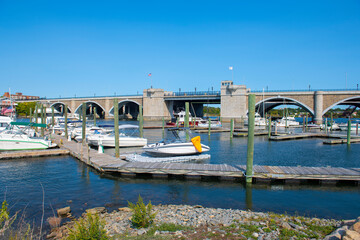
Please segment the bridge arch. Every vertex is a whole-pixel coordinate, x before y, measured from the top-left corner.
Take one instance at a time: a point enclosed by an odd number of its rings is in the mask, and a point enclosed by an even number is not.
[[[102,119],[105,118],[106,115],[106,111],[104,107],[100,104],[94,101],[87,101],[85,102],[86,106],[86,116],[93,116],[94,114],[94,112],[96,107],[96,111],[97,117],[98,117]],[[82,104],[80,104],[76,109],[74,113],[81,115],[82,113]]]
[[[135,101],[127,99],[127,100],[120,101],[118,104],[119,114],[119,119],[137,119],[139,112],[139,103]],[[112,107],[109,112],[109,115],[114,116],[114,107]]]
[[[63,110],[65,106],[65,103],[61,102],[56,102],[52,104],[51,103],[50,107],[54,107],[54,109],[63,114],[64,112]],[[67,107],[67,112],[70,113],[71,113],[71,109],[68,105]]]
[[[302,108],[306,110],[313,116],[314,116],[314,110],[310,107],[303,103],[295,99],[287,97],[278,96],[276,97],[272,97],[264,99],[255,104],[255,111],[257,112],[263,117],[263,112],[266,112],[278,106],[283,105],[295,105]]]
[[[360,108],[360,96],[356,96],[352,97],[346,98],[335,103],[330,106],[323,111],[322,115],[323,115],[327,112],[334,107],[338,105],[348,105],[357,106],[355,107]]]

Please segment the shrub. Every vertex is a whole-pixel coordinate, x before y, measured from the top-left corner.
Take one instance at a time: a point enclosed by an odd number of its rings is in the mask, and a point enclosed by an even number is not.
[[[152,211],[152,205],[150,200],[146,207],[143,201],[143,200],[139,194],[138,201],[135,205],[134,203],[128,202],[129,209],[130,207],[133,212],[133,214],[131,220],[134,227],[139,228],[146,228],[152,224],[155,217],[157,213],[151,213]]]
[[[94,239],[99,240],[105,240],[109,239],[106,232],[105,227],[105,221],[100,219],[101,218],[97,215],[99,214],[92,215],[91,213],[87,213],[87,217],[86,218],[82,218],[78,221],[76,221],[73,229],[68,229],[69,231],[69,235],[67,239],[70,240],[90,240]]]

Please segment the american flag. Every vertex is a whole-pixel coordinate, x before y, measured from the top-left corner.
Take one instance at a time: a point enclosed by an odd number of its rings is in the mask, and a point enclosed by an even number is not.
[[[150,73],[148,74],[149,78],[152,74]]]

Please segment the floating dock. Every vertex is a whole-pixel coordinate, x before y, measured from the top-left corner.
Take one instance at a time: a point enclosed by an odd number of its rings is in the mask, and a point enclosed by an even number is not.
[[[246,165],[212,164],[180,163],[139,162],[129,162],[124,160],[125,156],[119,159],[105,154],[98,153],[96,150],[85,147],[80,143],[69,141],[60,136],[54,136],[57,143],[63,142],[62,149],[66,149],[73,156],[101,172],[115,173],[127,176],[135,176],[138,174],[146,174],[158,177],[167,178],[173,176],[180,176],[186,178],[204,178],[213,177],[221,179],[245,179]],[[350,181],[358,184],[360,181],[360,168],[346,168],[324,167],[306,167],[298,166],[294,167],[286,166],[261,166],[255,165],[253,168],[253,178],[254,182],[259,181],[271,181],[275,180],[294,181],[299,181],[303,180],[312,181],[316,180],[322,182]]]
[[[69,150],[65,149],[61,149],[55,148],[55,149],[35,150],[31,150],[11,151],[5,151],[0,153],[0,160],[6,159],[23,158],[39,157],[48,156],[68,155],[70,152]]]

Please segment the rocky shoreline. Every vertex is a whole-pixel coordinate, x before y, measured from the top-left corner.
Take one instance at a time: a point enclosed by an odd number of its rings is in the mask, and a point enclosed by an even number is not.
[[[132,226],[131,222],[132,210],[126,207],[108,213],[104,207],[93,208],[86,211],[92,214],[97,214],[106,221],[105,228],[109,236],[113,239],[224,239],[256,239],[261,240],[284,239],[325,239],[329,240],[342,239],[348,240],[355,239],[360,239],[360,216],[357,220],[341,221],[330,219],[308,218],[300,216],[293,216],[281,214],[256,212],[232,209],[206,208],[201,206],[177,205],[157,205],[153,207],[153,211],[157,213],[152,227],[137,229]],[[47,237],[49,239],[65,239],[68,234],[68,228],[72,228],[76,222],[70,221],[59,227],[54,227]]]

